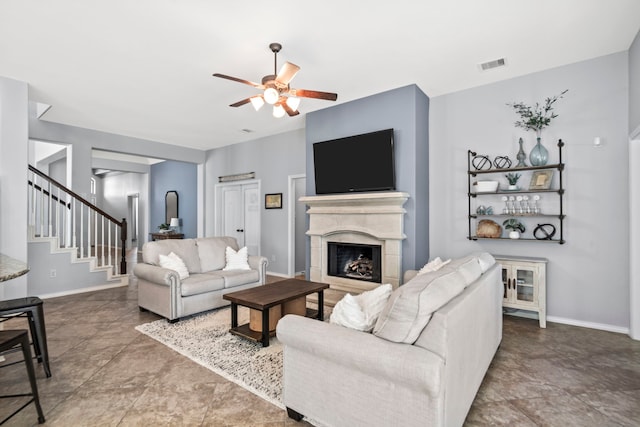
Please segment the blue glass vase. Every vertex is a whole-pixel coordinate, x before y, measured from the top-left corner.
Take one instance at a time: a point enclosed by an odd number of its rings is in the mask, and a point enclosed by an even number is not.
[[[529,160],[532,166],[542,166],[547,164],[548,160],[548,151],[541,143],[541,137],[536,137],[537,142],[535,146],[534,146],[529,155]]]

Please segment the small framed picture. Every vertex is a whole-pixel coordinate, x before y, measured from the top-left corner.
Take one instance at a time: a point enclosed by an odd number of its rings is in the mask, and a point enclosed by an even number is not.
[[[271,194],[265,194],[265,209],[281,209],[282,207],[282,193],[275,193]]]
[[[547,190],[551,187],[551,183],[553,175],[553,170],[542,170],[538,171],[534,171],[532,175],[529,187],[529,190]]]

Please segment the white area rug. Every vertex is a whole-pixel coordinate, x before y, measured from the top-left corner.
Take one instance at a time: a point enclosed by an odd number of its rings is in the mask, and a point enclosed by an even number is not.
[[[282,400],[282,346],[275,337],[271,338],[269,347],[264,348],[259,344],[228,333],[231,321],[230,308],[227,307],[172,324],[164,319],[136,326],[136,330],[158,341],[194,361],[279,407],[285,409]],[[248,309],[239,307],[238,314],[239,324],[247,323],[249,315]]]

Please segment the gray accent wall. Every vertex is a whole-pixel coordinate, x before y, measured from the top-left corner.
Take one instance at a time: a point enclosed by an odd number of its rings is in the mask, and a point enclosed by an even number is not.
[[[268,272],[284,275],[288,274],[288,213],[287,209],[289,197],[288,184],[288,175],[305,174],[305,141],[303,128],[271,136],[208,151],[205,167],[205,176],[206,188],[205,199],[206,209],[205,236],[213,236],[215,232],[215,188],[218,183],[218,177],[227,175],[254,172],[261,185],[261,254],[269,259]],[[283,209],[264,209],[264,195],[271,193],[282,193]]]
[[[405,216],[404,231],[407,237],[402,244],[403,270],[421,267],[429,259],[429,176],[429,151],[429,98],[415,85],[411,85],[308,113],[306,119],[306,149],[307,191],[309,195],[315,195],[315,183],[313,159],[313,143],[381,130],[390,128],[394,128],[394,143],[396,174],[396,190],[409,193],[410,197],[404,206],[407,212]]]
[[[547,290],[547,312],[550,319],[595,326],[618,327],[621,331],[629,326],[629,274],[628,119],[629,83],[627,51],[605,56],[431,99],[430,136],[431,255],[446,258],[460,256],[473,251],[483,250],[496,254],[548,257]],[[520,101],[531,104],[559,93],[566,88],[570,91],[557,104],[556,111],[559,115],[542,134],[543,144],[550,150],[551,164],[558,161],[555,143],[560,137],[566,144],[564,159],[566,164],[565,233],[566,244],[480,240],[476,242],[467,240],[467,149],[492,156],[507,155],[514,160],[518,150],[518,138],[523,137],[527,155],[535,143],[535,134],[513,126],[518,117],[506,103]],[[599,135],[603,146],[595,147],[593,141]],[[544,210],[549,204],[545,201],[549,196],[543,195],[541,206]],[[502,201],[493,207],[502,210]]]
[[[181,230],[185,238],[197,238],[197,165],[189,163],[172,161],[166,161],[151,165],[150,179],[149,204],[150,232],[156,232],[160,224],[165,223],[165,196],[167,191],[178,191],[178,212],[181,223]]]
[[[640,31],[636,36],[629,50],[629,134],[640,128]]]

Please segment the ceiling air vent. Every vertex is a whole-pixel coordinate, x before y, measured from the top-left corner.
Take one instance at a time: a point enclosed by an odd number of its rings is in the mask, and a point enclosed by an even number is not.
[[[486,71],[487,70],[505,66],[505,58],[500,58],[498,59],[479,64],[480,67],[482,71]]]

